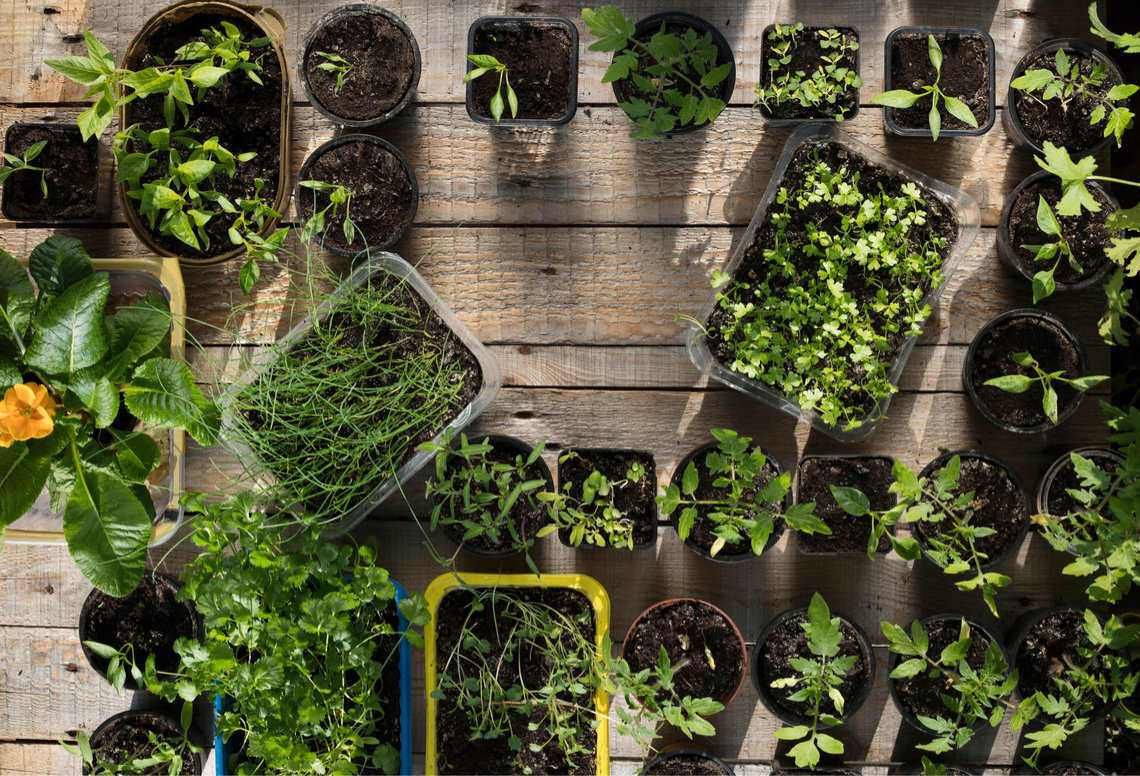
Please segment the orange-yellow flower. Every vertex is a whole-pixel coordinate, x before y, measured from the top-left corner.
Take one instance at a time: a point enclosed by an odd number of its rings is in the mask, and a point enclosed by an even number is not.
[[[56,406],[46,387],[37,383],[24,383],[15,385],[8,389],[0,406],[0,447],[8,447],[15,441],[22,441],[47,437],[52,433],[54,426],[53,418],[56,410]]]

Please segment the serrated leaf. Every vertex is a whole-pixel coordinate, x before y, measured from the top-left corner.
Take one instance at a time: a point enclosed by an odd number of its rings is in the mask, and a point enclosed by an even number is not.
[[[99,362],[107,352],[108,346],[103,317],[110,289],[107,273],[97,273],[69,286],[37,315],[35,330],[26,354],[26,364],[49,375],[68,375]]]
[[[73,376],[69,383],[69,389],[89,411],[94,420],[96,428],[107,428],[114,421],[119,409],[119,394],[116,385],[104,374],[96,373],[91,369],[84,369]]]
[[[57,235],[48,238],[34,248],[29,256],[28,268],[40,291],[52,295],[57,295],[65,289],[93,273],[91,259],[79,239]]]
[[[195,440],[204,445],[216,443],[220,420],[218,408],[201,393],[188,366],[181,362],[166,358],[152,358],[137,368],[129,384],[122,389],[128,407],[134,415],[144,422],[159,426],[184,428]]]

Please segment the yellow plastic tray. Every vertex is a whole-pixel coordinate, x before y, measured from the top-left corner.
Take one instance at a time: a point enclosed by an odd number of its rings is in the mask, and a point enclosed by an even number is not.
[[[573,589],[583,593],[589,600],[594,608],[596,624],[595,642],[599,652],[609,628],[610,614],[610,602],[607,592],[597,580],[582,574],[545,574],[540,577],[530,574],[447,573],[434,579],[427,588],[424,594],[432,616],[432,624],[425,630],[426,735],[425,772],[431,776],[438,774],[436,737],[437,702],[432,696],[437,681],[435,617],[440,601],[451,590],[463,587],[489,588],[494,587],[532,587]],[[609,695],[600,690],[594,696],[599,722],[597,729],[597,776],[609,776],[609,732],[608,719]]]

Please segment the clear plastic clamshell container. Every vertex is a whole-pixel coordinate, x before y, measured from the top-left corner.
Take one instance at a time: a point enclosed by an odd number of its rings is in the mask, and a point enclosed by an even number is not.
[[[947,283],[964,258],[980,227],[980,213],[977,201],[969,194],[897,162],[845,134],[838,125],[808,124],[795,131],[788,140],[752,219],[724,270],[730,276],[734,275],[764,220],[796,151],[805,144],[837,144],[893,173],[912,180],[928,195],[937,197],[954,212],[959,224],[958,234],[943,265],[943,284],[930,290],[924,300],[934,308]],[[814,428],[839,441],[854,442],[869,437],[886,414],[891,396],[881,399],[859,427],[849,430],[827,424],[814,412],[802,410],[794,398],[760,382],[733,371],[714,356],[707,343],[703,326],[717,306],[714,291],[687,333],[686,344],[690,359],[701,372],[726,385],[797,418],[806,418]],[[906,340],[888,370],[889,381],[896,386],[917,339],[912,337]]]
[[[425,301],[448,328],[477,359],[481,373],[481,386],[475,397],[435,436],[434,441],[439,442],[447,431],[459,431],[469,425],[485,411],[497,394],[502,384],[501,371],[490,352],[453,313],[423,278],[407,261],[394,253],[373,251],[364,256],[350,275],[309,314],[271,347],[261,349],[235,382],[224,391],[219,400],[222,410],[222,444],[242,462],[248,476],[255,481],[272,482],[271,476],[242,439],[233,420],[233,399],[246,387],[254,382],[264,370],[307,333],[316,321],[322,320],[334,310],[342,297],[379,274],[391,275],[407,283],[413,291]],[[378,482],[368,495],[330,526],[330,534],[337,535],[350,531],[428,463],[433,457],[432,453],[416,451],[401,466],[394,476],[377,473]]]
[[[177,258],[130,258],[92,259],[95,272],[108,272],[111,288],[108,311],[134,302],[153,292],[167,299],[171,314],[170,357],[182,361],[185,355],[185,295],[182,277]],[[179,429],[155,429],[152,436],[159,446],[161,453],[159,464],[149,478],[148,487],[156,515],[150,547],[158,546],[170,539],[182,524],[183,510],[180,504],[184,480],[185,431]],[[46,488],[28,513],[10,525],[4,534],[7,541],[33,543],[65,543],[61,513],[51,508]],[[148,432],[146,424],[139,424],[134,430]]]

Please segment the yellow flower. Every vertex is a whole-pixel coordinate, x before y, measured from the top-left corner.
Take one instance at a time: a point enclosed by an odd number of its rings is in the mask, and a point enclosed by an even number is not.
[[[15,441],[23,441],[47,437],[52,433],[54,426],[53,417],[56,410],[56,406],[46,387],[37,383],[23,383],[11,387],[5,394],[3,404],[0,404],[0,447],[8,447]]]

